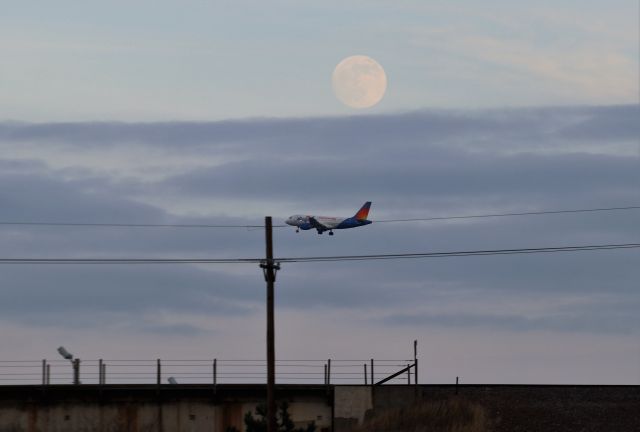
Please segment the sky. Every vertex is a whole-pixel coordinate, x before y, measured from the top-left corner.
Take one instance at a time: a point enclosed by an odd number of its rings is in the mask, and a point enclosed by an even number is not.
[[[249,2],[178,1],[3,3],[0,33],[0,222],[258,224],[269,214],[279,223],[295,213],[350,216],[366,201],[372,201],[371,220],[640,205],[640,109],[638,103],[638,1],[574,1],[519,3],[503,1],[471,2]],[[541,255],[448,258],[380,262],[283,264],[276,284],[276,338],[278,358],[409,358],[418,339],[421,382],[513,383],[640,384],[640,256],[637,249]],[[77,266],[3,265],[0,289],[0,343],[8,347],[1,360],[56,358],[59,344],[82,358],[264,358],[265,282],[257,265]],[[386,224],[336,232],[334,237],[280,227],[275,230],[275,255],[282,257],[467,250],[640,242],[638,210]],[[260,258],[264,253],[264,233],[258,229],[99,228],[1,225],[0,257],[179,257]],[[389,82],[384,100],[369,110],[355,110],[342,105],[331,92],[331,72],[348,55],[369,55],[384,67]]]

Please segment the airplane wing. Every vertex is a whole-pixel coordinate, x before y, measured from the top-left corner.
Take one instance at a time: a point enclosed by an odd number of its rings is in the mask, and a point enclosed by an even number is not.
[[[325,225],[321,223],[315,218],[311,216],[310,218],[309,216],[309,222],[312,226],[314,228],[318,230],[319,231],[325,231],[330,229]]]

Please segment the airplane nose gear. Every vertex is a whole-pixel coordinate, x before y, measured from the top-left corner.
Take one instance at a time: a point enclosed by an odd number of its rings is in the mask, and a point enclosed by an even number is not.
[[[329,233],[330,236],[333,236],[334,235],[333,231],[330,230]]]
[[[296,233],[299,233],[300,231],[298,227],[296,230]]]

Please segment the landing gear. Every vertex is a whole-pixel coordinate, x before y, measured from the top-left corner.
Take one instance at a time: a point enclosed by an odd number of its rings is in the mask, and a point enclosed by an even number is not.
[[[330,230],[329,233],[330,236],[333,236],[334,235],[333,231]]]
[[[300,230],[298,227],[295,232],[298,233],[300,232]]]
[[[317,231],[319,236],[320,235],[323,233],[321,230],[320,230]]]

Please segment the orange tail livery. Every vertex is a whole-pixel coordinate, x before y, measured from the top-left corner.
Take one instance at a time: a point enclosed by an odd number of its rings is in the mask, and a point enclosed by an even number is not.
[[[371,201],[367,201],[356,214],[354,217],[357,220],[366,220],[371,206]]]

